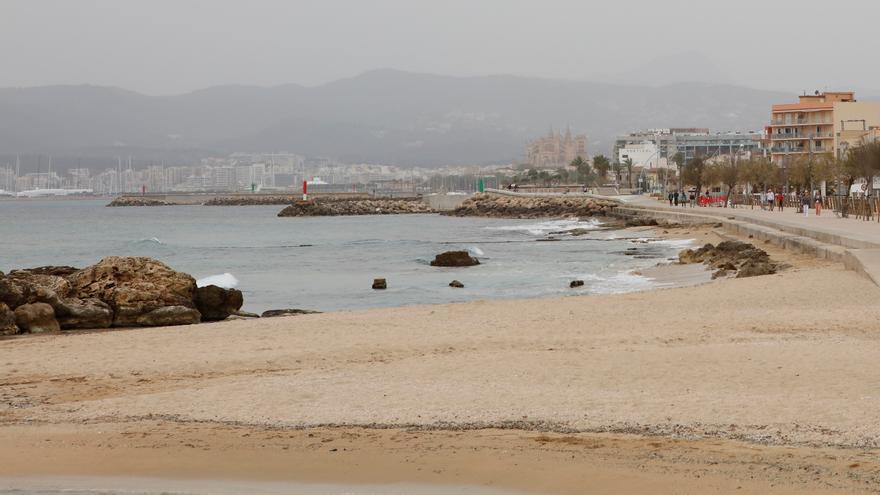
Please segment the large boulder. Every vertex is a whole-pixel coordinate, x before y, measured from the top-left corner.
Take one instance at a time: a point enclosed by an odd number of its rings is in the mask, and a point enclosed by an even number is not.
[[[107,328],[111,326],[113,322],[113,312],[109,305],[100,300],[93,298],[82,299],[76,298],[67,298],[69,299],[59,300],[54,304],[50,303],[55,310],[56,316],[62,329],[90,329]]]
[[[16,325],[24,332],[37,333],[60,332],[60,326],[55,317],[54,310],[49,304],[43,303],[31,303],[18,306],[14,311]]]
[[[200,322],[201,316],[197,309],[185,306],[164,306],[141,315],[136,318],[136,326],[168,326],[196,324]]]
[[[240,290],[232,289],[225,289],[215,285],[209,285],[204,287],[200,287],[195,290],[194,301],[196,308],[201,314],[202,321],[216,321],[223,320],[239,311],[243,303],[243,296]]]
[[[21,279],[8,276],[0,276],[0,303],[5,303],[8,307],[13,309],[23,304],[27,304],[31,292],[30,285]]]
[[[14,312],[4,303],[0,302],[0,335],[11,335],[19,333],[19,329],[16,323]]]
[[[449,251],[436,255],[435,259],[430,264],[431,266],[446,267],[462,267],[478,265],[480,264],[479,260],[473,257],[466,251]]]
[[[152,326],[154,322],[161,321],[160,325],[193,323],[198,321],[192,317],[199,313],[195,310],[194,297],[196,286],[195,279],[187,274],[175,271],[159,261],[145,257],[106,257],[96,264],[75,272],[67,277],[73,292],[81,299],[97,299],[107,304],[114,313],[112,326]],[[190,313],[176,309],[147,316],[157,310],[165,307],[180,307],[192,309]]]

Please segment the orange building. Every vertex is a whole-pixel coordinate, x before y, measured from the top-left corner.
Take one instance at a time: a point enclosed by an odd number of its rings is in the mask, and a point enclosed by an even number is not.
[[[857,146],[862,141],[862,137],[873,129],[880,127],[880,102],[857,102],[854,92],[829,92],[821,93],[817,91],[815,94],[801,96],[798,103],[773,105],[771,123],[767,130],[772,161],[784,167],[792,160],[800,156],[812,154],[829,154],[840,156],[848,147]]]

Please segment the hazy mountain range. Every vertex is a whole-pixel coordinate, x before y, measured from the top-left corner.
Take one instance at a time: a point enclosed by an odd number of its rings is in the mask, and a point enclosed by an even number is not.
[[[674,83],[656,86],[537,79],[511,76],[449,77],[383,69],[311,88],[293,84],[272,87],[219,86],[176,96],[149,96],[112,87],[86,86],[58,86],[0,89],[0,165],[16,153],[77,157],[110,157],[134,155],[139,159],[189,160],[193,157],[240,151],[288,151],[311,157],[328,157],[342,161],[409,165],[486,164],[522,160],[526,142],[549,131],[550,127],[588,134],[590,153],[609,153],[615,134],[652,127],[708,127],[714,130],[758,130],[769,120],[770,104],[793,100],[797,95],[712,83]],[[648,73],[632,82],[650,80]]]

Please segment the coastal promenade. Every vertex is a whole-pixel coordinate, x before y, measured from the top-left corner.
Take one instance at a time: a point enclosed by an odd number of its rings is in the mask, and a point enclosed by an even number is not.
[[[735,208],[674,206],[645,196],[628,196],[615,199],[620,203],[619,214],[623,216],[650,216],[680,223],[720,223],[724,228],[781,246],[843,263],[848,267],[863,274],[880,286],[880,223],[852,218],[841,218],[831,210],[824,210],[821,216],[817,216],[812,208],[806,217],[792,208],[787,208],[782,212],[744,206]]]

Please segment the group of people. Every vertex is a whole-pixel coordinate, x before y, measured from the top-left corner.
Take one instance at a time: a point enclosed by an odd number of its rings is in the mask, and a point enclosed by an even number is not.
[[[799,194],[794,191],[789,194],[796,206],[798,213],[802,213],[807,218],[811,206],[815,208],[817,216],[820,216],[824,203],[824,201],[821,193],[817,191],[813,196],[806,190]],[[784,211],[785,203],[785,195],[780,191],[775,191],[768,189],[766,193],[760,194],[761,204],[762,209],[768,209],[773,212],[776,207],[780,212]]]
[[[700,200],[696,195],[694,191],[686,192],[675,191],[668,193],[667,198],[670,206],[688,206],[701,205]],[[711,195],[708,189],[705,194],[707,198]]]

